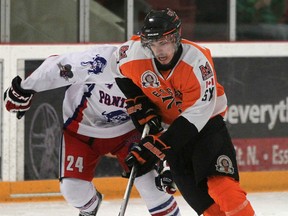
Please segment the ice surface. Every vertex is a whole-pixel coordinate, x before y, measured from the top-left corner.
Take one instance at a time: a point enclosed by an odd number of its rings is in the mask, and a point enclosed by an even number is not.
[[[60,201],[54,202],[51,201],[47,202],[32,202],[10,203],[0,203],[0,216],[78,216],[78,211],[64,201]],[[247,196],[256,211],[256,216],[288,216],[288,192],[278,192],[268,193],[251,193]],[[118,216],[119,211],[122,200],[106,200],[104,199],[97,216]],[[125,216],[150,216],[142,200],[140,199],[130,199],[126,211]],[[197,216],[197,214],[187,205],[182,197],[178,196],[176,198],[181,211],[183,216]]]

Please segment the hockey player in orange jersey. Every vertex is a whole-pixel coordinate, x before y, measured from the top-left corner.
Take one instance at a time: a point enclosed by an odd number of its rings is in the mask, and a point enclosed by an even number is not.
[[[125,159],[128,165],[137,165],[141,167],[149,167],[160,160],[167,159],[177,186],[186,201],[199,215],[210,216],[252,216],[256,214],[246,196],[246,192],[239,186],[239,175],[234,147],[224,121],[224,117],[227,110],[227,101],[224,89],[218,82],[211,55],[209,49],[187,40],[181,38],[181,21],[174,11],[168,8],[163,10],[149,12],[144,21],[140,36],[135,36],[129,41],[121,45],[116,53],[117,70],[114,76],[118,85],[127,98],[127,109],[134,123],[140,131],[148,121],[152,129],[160,126],[158,122],[162,121],[162,126],[166,129],[162,133],[147,136],[131,149],[131,154]]]

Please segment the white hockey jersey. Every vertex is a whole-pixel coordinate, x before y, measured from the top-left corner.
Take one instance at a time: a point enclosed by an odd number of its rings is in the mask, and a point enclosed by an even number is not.
[[[32,89],[37,92],[39,92],[66,86],[69,86],[65,93],[65,97],[63,101],[63,113],[64,127],[75,132],[86,136],[98,138],[110,138],[122,135],[134,129],[135,128],[125,108],[125,97],[117,85],[112,75],[110,66],[112,53],[118,48],[111,45],[95,45],[90,49],[80,52],[68,53],[47,58],[31,75],[21,82],[22,89]],[[71,67],[72,74],[60,73],[60,67],[69,64]]]

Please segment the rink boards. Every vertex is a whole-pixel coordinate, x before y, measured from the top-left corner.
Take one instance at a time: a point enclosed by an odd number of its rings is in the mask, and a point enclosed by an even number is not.
[[[59,190],[59,180],[34,180],[32,181],[2,182],[0,182],[0,202],[29,201],[45,201],[49,200],[53,201],[58,200],[63,200]],[[240,183],[243,188],[248,192],[263,192],[284,191],[288,191],[288,171],[273,171],[269,172],[240,172]],[[118,177],[112,177],[108,178],[94,178],[93,182],[97,189],[103,193],[106,199],[119,199],[123,198],[126,187],[128,180],[124,178]],[[138,199],[139,195],[134,186],[130,196]],[[181,195],[178,191],[176,195]]]

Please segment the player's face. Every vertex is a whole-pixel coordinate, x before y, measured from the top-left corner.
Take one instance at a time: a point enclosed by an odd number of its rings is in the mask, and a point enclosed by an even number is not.
[[[165,38],[154,41],[149,44],[149,46],[150,48],[157,60],[163,65],[169,64],[174,55],[176,50],[175,48],[175,44],[172,40],[168,40]]]

